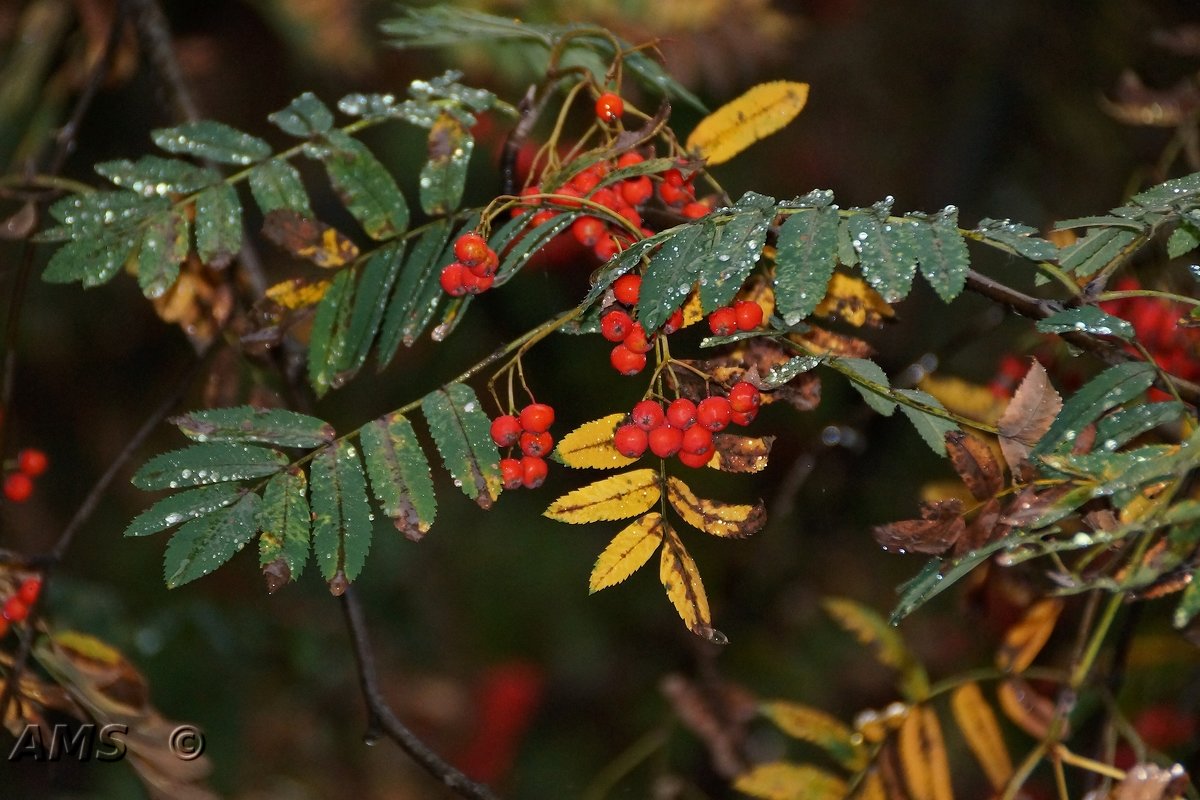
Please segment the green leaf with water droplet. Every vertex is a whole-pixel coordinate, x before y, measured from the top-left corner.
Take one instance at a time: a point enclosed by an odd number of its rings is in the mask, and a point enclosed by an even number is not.
[[[258,442],[285,447],[314,448],[332,442],[336,435],[332,426],[315,417],[280,408],[259,408],[246,405],[242,406],[195,411],[172,418],[170,422],[178,427],[183,434],[196,441]]]
[[[309,346],[308,372],[310,384],[319,398],[331,389],[340,387],[343,381],[342,372],[350,362],[353,355],[347,340],[355,292],[354,272],[350,269],[343,269],[336,276],[319,303],[314,317]]]
[[[176,493],[159,501],[136,517],[126,528],[123,535],[127,537],[136,537],[150,535],[187,521],[210,514],[235,502],[245,491],[239,486],[227,483],[201,487]]]
[[[408,205],[393,177],[364,144],[342,132],[334,130],[325,135],[325,141],[330,146],[318,150],[333,187],[346,207],[372,239],[381,240],[401,234],[406,230],[409,222]]]
[[[886,218],[888,211],[886,204],[877,204],[872,214],[856,214],[848,219],[847,226],[858,253],[860,266],[864,279],[891,304],[904,298],[910,291],[917,267],[916,257],[908,232],[913,223],[888,222]]]
[[[391,518],[398,530],[411,540],[418,541],[430,530],[436,514],[436,501],[430,467],[410,422],[401,414],[393,413],[372,421],[363,426],[360,436],[372,489],[384,513]]]
[[[280,158],[273,158],[256,166],[250,171],[248,180],[252,195],[264,215],[275,210],[288,210],[310,219],[314,216],[305,187],[298,171],[293,165]]]
[[[362,268],[362,275],[358,283],[345,346],[351,355],[344,367],[349,377],[356,373],[364,363],[380,329],[392,290],[404,262],[406,241],[396,240],[377,249]]]
[[[733,216],[720,227],[717,240],[705,256],[698,268],[701,306],[705,314],[729,304],[743,285],[760,258],[766,241],[766,233],[775,213],[775,199],[753,192],[747,192],[731,210]]]
[[[952,586],[960,579],[971,573],[977,566],[990,558],[993,554],[1019,543],[1025,534],[1018,532],[952,559],[934,558],[927,562],[918,574],[896,589],[901,597],[888,622],[894,626],[934,597]]]
[[[173,535],[166,546],[164,557],[164,574],[167,587],[173,589],[210,573],[225,563],[248,542],[253,538],[258,529],[256,516],[260,501],[257,494],[247,493],[230,507],[189,522]]]
[[[341,571],[350,582],[355,579],[363,567],[371,541],[373,524],[366,493],[366,480],[356,447],[350,442],[343,440],[321,451],[314,457],[310,469],[310,498],[313,523],[313,544],[317,562],[326,581],[332,581]]]
[[[214,442],[193,445],[158,455],[152,458],[137,471],[131,480],[136,487],[148,491],[170,489],[263,477],[277,472],[287,465],[288,457],[273,449],[234,443]]]
[[[643,275],[637,310],[637,318],[647,333],[652,333],[660,328],[677,308],[681,307],[692,289],[705,257],[710,254],[716,238],[716,227],[710,220],[686,227],[666,242],[651,258]]]
[[[985,218],[980,221],[976,230],[985,240],[1001,245],[1003,249],[1033,261],[1053,261],[1059,258],[1058,248],[1052,243],[1036,236],[1037,229],[1023,224],[1010,221]]]
[[[467,127],[457,116],[444,111],[430,129],[427,142],[428,159],[422,168],[419,180],[419,192],[422,209],[429,215],[447,214],[457,208],[461,202],[470,158],[474,147],[474,139]]]
[[[1105,411],[1138,396],[1153,384],[1156,374],[1154,365],[1138,362],[1130,362],[1106,369],[1086,384],[1067,400],[1048,430],[1031,452],[1031,457],[1051,452],[1064,442],[1071,442],[1081,430],[1101,416]]]
[[[1133,326],[1127,321],[1109,314],[1095,306],[1081,306],[1058,312],[1038,321],[1035,326],[1040,332],[1057,334],[1062,333],[1077,332],[1103,336],[1111,336],[1128,341],[1135,336]]]
[[[1184,203],[1200,195],[1200,173],[1195,173],[1178,178],[1172,179],[1137,194],[1131,198],[1131,202],[1148,207],[1160,207]]]
[[[928,220],[917,223],[908,230],[921,272],[943,302],[949,302],[963,292],[970,267],[969,254],[964,240],[958,229],[956,210],[942,211]]]
[[[795,325],[810,315],[824,297],[837,260],[839,216],[836,207],[826,206],[797,212],[788,217],[780,228],[776,249],[775,300],[776,311],[788,326]]]
[[[95,165],[95,171],[115,184],[144,197],[165,196],[172,194],[190,194],[221,182],[221,175],[211,168],[198,166],[179,159],[168,159],[155,156],[144,156],[135,162],[125,159],[103,162]]]
[[[197,254],[203,263],[219,269],[227,266],[240,251],[243,233],[242,222],[242,207],[236,191],[230,185],[220,184],[203,190],[196,198],[194,223]]]
[[[433,221],[421,236],[402,265],[400,275],[388,300],[380,331],[377,358],[381,370],[389,364],[402,342],[410,344],[420,335],[432,317],[443,294],[439,283],[440,271],[450,257],[448,246],[451,224],[447,219]]]
[[[180,265],[186,260],[189,248],[189,225],[186,217],[179,212],[171,211],[151,218],[144,229],[137,260],[139,284],[145,296],[152,299],[160,297],[172,287],[178,278]]]
[[[496,276],[495,285],[500,286],[507,282],[522,268],[547,244],[558,235],[567,229],[580,214],[576,212],[566,212],[557,214],[534,227],[522,237],[506,252],[497,251],[501,262]]]
[[[659,246],[690,226],[686,225],[661,231],[650,237],[636,241],[623,251],[614,256],[594,274],[592,287],[580,305],[589,306],[599,299],[618,278],[625,274],[636,270],[645,256]]]
[[[931,395],[923,391],[910,389],[895,389],[896,393],[913,401],[914,405],[899,402],[899,408],[912,423],[922,438],[936,454],[946,456],[945,434],[949,432],[959,430],[959,426],[951,420],[925,410],[930,409],[945,410],[941,402]]]
[[[77,239],[58,248],[53,254],[42,275],[43,280],[50,283],[64,283],[80,281],[85,288],[99,286],[111,280],[134,254],[140,240],[140,233],[135,231],[118,231],[107,230],[89,234],[81,233]]]
[[[1127,254],[1126,249],[1138,242],[1141,237],[1140,233],[1122,228],[1107,227],[1091,229],[1087,235],[1073,244],[1063,249],[1060,256],[1060,265],[1066,271],[1085,277],[1098,273],[1116,259]]]
[[[1182,417],[1186,409],[1183,403],[1174,400],[1166,402],[1147,403],[1118,410],[1099,420],[1096,429],[1096,445],[1098,449],[1115,450],[1144,433],[1162,424],[1174,421]]]
[[[311,517],[307,496],[307,481],[302,470],[280,472],[269,480],[264,490],[262,503],[258,511],[256,522],[261,531],[259,542],[260,566],[267,566],[282,558],[288,569],[288,579],[294,581],[301,575],[309,558]]]
[[[886,374],[880,366],[871,360],[857,358],[839,357],[829,361],[850,373],[851,383],[872,409],[885,416],[889,416],[895,411],[896,403],[889,395],[890,383]]]
[[[774,389],[789,382],[799,375],[811,370],[823,362],[824,358],[816,356],[796,356],[783,363],[771,368],[762,379],[758,385],[763,389]]]
[[[470,499],[474,500],[484,509],[490,508],[502,490],[498,451],[490,435],[490,421],[472,389],[464,384],[455,383],[424,396],[421,406],[440,454],[455,483]]]
[[[325,104],[311,92],[305,92],[291,101],[287,107],[269,115],[267,119],[288,134],[296,137],[307,138],[328,132],[332,128],[334,120],[333,114]]]
[[[1177,258],[1193,250],[1200,245],[1200,227],[1194,217],[1190,219],[1181,220],[1180,224],[1171,234],[1167,243],[1167,250],[1169,258]]]
[[[207,120],[187,123],[174,127],[151,131],[151,138],[157,146],[171,153],[192,155],[197,158],[226,164],[247,166],[271,156],[271,146],[262,139],[215,121]]]

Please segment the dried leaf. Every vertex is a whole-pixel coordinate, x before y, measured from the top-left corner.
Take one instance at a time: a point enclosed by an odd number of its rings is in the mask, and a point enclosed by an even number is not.
[[[576,524],[633,517],[646,511],[656,503],[661,495],[660,478],[657,470],[647,468],[611,476],[570,492],[554,501],[544,513],[546,517],[562,522]]]
[[[318,305],[331,284],[332,280],[324,280],[312,281],[305,279],[297,278],[280,282],[267,288],[264,293],[266,298],[285,309],[294,310]]]
[[[957,688],[951,696],[951,707],[956,721],[969,747],[982,768],[993,790],[998,792],[1008,783],[1013,771],[1012,762],[996,717],[976,682],[969,682]]]
[[[1063,609],[1063,602],[1061,598],[1050,597],[1037,602],[1028,609],[1020,621],[1007,630],[996,659],[997,667],[1005,671],[1019,673],[1028,668],[1048,640]]]
[[[846,797],[847,786],[844,780],[822,769],[809,765],[777,761],[760,764],[737,778],[733,785],[737,791],[764,800],[841,800]]]
[[[667,499],[683,520],[697,529],[718,537],[740,538],[751,535],[761,529],[766,520],[765,508],[761,502],[751,505],[726,504],[722,502],[698,498],[692,490],[681,480],[672,476],[667,479]]]
[[[710,166],[728,161],[755,142],[781,129],[794,119],[805,106],[809,88],[808,84],[786,81],[774,81],[754,86],[742,95],[714,112],[700,122],[687,139],[687,150],[699,157],[705,159]]]
[[[872,527],[873,538],[886,550],[893,550],[901,554],[912,552],[940,555],[954,545],[964,534],[966,528],[964,520],[961,516],[948,519],[933,519],[905,520]]]
[[[622,467],[634,463],[637,459],[624,456],[615,449],[612,441],[615,430],[627,415],[616,413],[584,424],[567,434],[560,440],[554,452],[554,458],[569,467],[583,468],[609,469]]]
[[[855,327],[880,327],[884,321],[893,317],[895,312],[877,291],[861,278],[840,273],[835,273],[830,280],[825,297],[813,311],[814,315],[841,320]]]
[[[704,743],[710,755],[713,767],[719,775],[731,779],[747,769],[744,752],[747,735],[746,725],[755,715],[755,698],[745,689],[735,684],[711,680],[694,681],[677,674],[669,674],[660,683],[660,690],[681,724]]]
[[[714,455],[706,466],[725,472],[736,473],[758,473],[767,467],[768,457],[775,437],[744,437],[733,434],[720,433],[713,436]]]
[[[268,239],[294,255],[311,261],[319,267],[328,268],[343,266],[358,257],[358,248],[351,240],[329,225],[289,209],[275,209],[268,212],[264,219],[262,232]]]
[[[966,486],[976,500],[983,500],[995,496],[1003,487],[1003,477],[1001,468],[990,448],[980,438],[959,430],[948,432],[945,437],[946,448],[952,464]]]
[[[1038,361],[1034,360],[1029,371],[1016,390],[1012,400],[998,421],[1000,444],[1003,455],[1011,470],[1016,473],[1035,445],[1047,431],[1062,408],[1063,401],[1051,384],[1045,370]]]
[[[664,522],[660,514],[652,512],[643,516],[616,535],[597,559],[589,580],[589,592],[593,593],[622,582],[645,564],[663,540]]]
[[[1009,679],[1000,683],[997,690],[998,699],[1001,709],[1010,720],[1029,735],[1040,740],[1047,736],[1055,713],[1055,706],[1052,700],[1036,692],[1029,683],[1021,679]],[[1065,721],[1059,735],[1063,740],[1068,739]]]
[[[911,710],[900,729],[898,737],[899,752],[905,780],[912,800],[953,800],[948,759],[940,724],[934,710],[924,705]]]

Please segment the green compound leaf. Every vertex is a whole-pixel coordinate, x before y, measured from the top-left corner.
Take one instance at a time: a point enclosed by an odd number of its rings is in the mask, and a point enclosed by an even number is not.
[[[241,249],[243,232],[242,223],[243,208],[236,192],[230,185],[220,184],[203,190],[196,198],[194,227],[197,253],[203,263],[219,269],[228,265]]]
[[[242,406],[195,411],[170,419],[171,424],[176,425],[184,435],[196,441],[256,442],[285,447],[313,448],[329,444],[336,436],[333,426],[317,418],[280,408],[268,409],[248,406]]]
[[[393,177],[364,144],[337,130],[328,132],[324,138],[329,147],[317,147],[313,149],[323,161],[332,185],[346,207],[372,239],[383,240],[403,233],[407,228],[409,220],[408,206]]]
[[[1184,218],[1170,236],[1167,243],[1167,250],[1169,258],[1177,258],[1193,250],[1200,245],[1200,218],[1197,218],[1196,213],[1192,212],[1188,217]]]
[[[379,336],[377,359],[381,370],[389,364],[402,342],[410,346],[425,328],[432,317],[443,294],[438,280],[443,263],[441,259],[446,252],[451,231],[451,222],[445,218],[433,222],[421,236],[404,262],[398,279],[387,303]]]
[[[889,416],[893,413],[897,404],[885,394],[871,388],[873,386],[886,392],[891,386],[886,374],[880,366],[871,360],[856,358],[840,357],[832,360],[852,374],[851,385],[859,392],[870,407],[882,415]]]
[[[1127,341],[1134,337],[1134,328],[1128,321],[1111,315],[1094,306],[1082,306],[1058,312],[1037,322],[1035,327],[1041,332],[1054,334],[1072,332],[1080,332],[1094,335],[1111,336]]]
[[[886,221],[890,208],[890,201],[884,201],[875,205],[870,213],[865,212],[853,215],[847,221],[847,228],[851,238],[851,245],[857,253],[863,276],[871,286],[879,292],[887,302],[894,303],[904,298],[910,291],[917,267],[915,253],[906,231],[912,225],[908,223],[894,223]]]
[[[311,92],[305,92],[296,98],[285,108],[268,115],[268,120],[288,134],[296,137],[307,138],[328,132],[332,127],[334,122],[333,114],[326,105]]]
[[[256,493],[247,493],[230,507],[189,522],[173,535],[166,546],[164,557],[164,576],[167,587],[173,589],[210,573],[225,563],[251,540],[257,531],[256,515],[261,501]]]
[[[503,285],[514,276],[540,251],[542,247],[568,228],[580,214],[576,212],[566,212],[555,215],[531,229],[506,252],[496,251],[501,258],[495,281],[496,286]]]
[[[297,169],[282,158],[273,158],[251,169],[248,180],[253,197],[264,215],[274,210],[286,210],[293,211],[306,218],[314,217],[307,192]]]
[[[469,161],[474,147],[474,139],[467,127],[457,116],[444,111],[432,126],[428,136],[428,160],[422,168],[419,182],[421,207],[430,216],[448,214],[460,205],[466,180]]]
[[[1135,195],[1131,198],[1132,202],[1145,207],[1169,208],[1181,204],[1185,204],[1200,195],[1200,173],[1194,173],[1178,178],[1172,179]]]
[[[930,285],[944,302],[949,302],[963,292],[970,267],[969,255],[966,244],[958,228],[956,209],[948,208],[925,222],[916,223],[908,232],[922,273]]]
[[[1140,239],[1140,233],[1122,228],[1105,227],[1091,229],[1087,235],[1072,245],[1063,249],[1061,253],[1060,264],[1064,270],[1085,277],[1090,276],[1100,271],[1124,253],[1125,249]]]
[[[1059,250],[1053,243],[1033,235],[1039,232],[1035,228],[1008,220],[997,220],[986,218],[979,222],[976,232],[986,240],[999,244],[1004,249],[1030,260],[1039,261],[1053,261],[1059,258]]]
[[[729,304],[741,288],[761,256],[766,240],[766,233],[775,213],[775,199],[753,192],[747,192],[731,210],[733,216],[719,231],[719,238],[699,267],[700,298],[702,310],[706,313]]]
[[[42,275],[43,280],[50,283],[65,283],[79,281],[86,289],[104,284],[111,280],[134,254],[141,238],[139,232],[129,231],[104,230],[93,234],[81,233],[79,238],[64,245],[55,251]]]
[[[345,368],[348,376],[354,375],[362,367],[379,332],[392,290],[404,262],[406,241],[396,240],[380,247],[370,257],[363,268],[356,292],[345,345],[349,355]]]
[[[1162,424],[1180,419],[1187,408],[1179,401],[1148,403],[1118,410],[1098,421],[1096,429],[1096,440],[1098,449],[1114,451],[1130,441]]]
[[[839,216],[836,207],[826,206],[797,212],[786,219],[780,229],[776,248],[775,303],[777,312],[788,326],[796,325],[809,316],[824,297],[837,260]]]
[[[235,502],[243,493],[243,488],[233,484],[217,484],[179,492],[161,500],[140,514],[128,525],[123,535],[127,537],[135,537],[153,534],[192,519],[208,515]]]
[[[156,145],[171,153],[191,155],[198,158],[234,165],[247,166],[271,156],[271,146],[264,140],[215,121],[197,121],[170,128],[152,130],[151,137]]]
[[[637,318],[648,333],[658,330],[677,308],[682,306],[693,287],[706,256],[710,254],[716,238],[716,226],[709,221],[685,228],[682,232],[668,240],[651,258],[644,274],[637,310]]]
[[[130,481],[138,488],[149,491],[195,486],[263,477],[279,471],[288,463],[287,456],[277,451],[261,447],[232,443],[219,442],[198,444],[157,455],[141,467]]]
[[[472,389],[464,384],[453,383],[443,389],[432,392],[423,398],[422,407],[437,447],[451,476],[467,497],[475,501],[481,508],[488,509],[500,495],[502,483],[499,467],[499,455],[490,435],[490,422]]]
[[[221,182],[221,175],[212,169],[176,159],[167,159],[156,156],[144,156],[135,162],[124,159],[99,163],[95,167],[95,171],[115,184],[144,197],[165,197],[171,194],[190,194]]]
[[[272,592],[284,584],[297,579],[302,573],[309,557],[311,517],[307,496],[307,481],[302,470],[280,472],[269,480],[264,490],[262,503],[257,514],[257,525],[261,532],[259,540],[260,565],[267,578],[268,590]]]
[[[372,489],[384,513],[392,519],[397,529],[412,541],[418,541],[431,529],[436,513],[436,501],[430,467],[410,422],[402,415],[394,413],[375,420],[363,426],[360,436]]]
[[[371,541],[372,520],[366,494],[366,481],[357,450],[352,443],[344,440],[318,453],[313,459],[310,470],[310,497],[313,525],[313,547],[322,575],[331,585],[332,593],[339,594],[344,590],[339,574],[346,581],[353,581],[362,570]]]
[[[1131,362],[1106,369],[1086,384],[1067,400],[1053,423],[1031,452],[1032,457],[1051,452],[1064,442],[1071,442],[1083,428],[1097,419],[1106,411],[1135,397],[1151,386],[1155,378],[1156,372],[1154,365],[1138,362]]]
[[[354,271],[349,269],[343,269],[335,277],[318,305],[314,318],[309,347],[309,359],[308,368],[310,384],[319,398],[332,389],[340,387],[346,379],[344,372],[355,354],[348,343],[349,328],[355,293]]]
[[[145,228],[138,254],[138,282],[145,296],[152,299],[160,297],[175,284],[179,274],[180,265],[186,260],[189,248],[189,225],[185,215],[172,211],[151,218]]]
[[[944,417],[925,411],[921,408],[900,402],[899,408],[912,423],[922,438],[936,454],[946,456],[946,451],[944,438],[946,433],[960,429],[956,423]],[[933,396],[923,391],[910,389],[895,389],[896,393],[906,397],[922,406],[945,411],[944,406]]]

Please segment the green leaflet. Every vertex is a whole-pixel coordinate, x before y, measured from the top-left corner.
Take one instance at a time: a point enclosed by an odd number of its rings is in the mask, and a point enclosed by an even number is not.
[[[332,442],[336,434],[332,426],[317,418],[284,409],[267,409],[248,406],[240,406],[196,411],[172,418],[170,422],[178,427],[183,434],[196,441],[258,442],[285,447],[314,448]]]
[[[268,577],[268,587],[271,592],[280,585],[297,579],[303,571],[309,557],[310,545],[310,510],[306,495],[307,483],[303,470],[280,472],[268,481],[263,494],[263,500],[257,514],[257,525],[261,532],[259,540],[260,565]]]
[[[300,138],[310,138],[316,135],[326,133],[332,128],[334,121],[333,115],[326,105],[311,92],[306,92],[291,101],[287,107],[269,115],[267,119],[288,134]]]
[[[354,274],[353,269],[342,269],[336,276],[318,305],[314,318],[309,347],[308,371],[310,384],[318,397],[343,384],[346,377],[343,373],[350,363],[354,353],[347,341],[355,291]]]
[[[772,367],[762,379],[759,388],[768,389],[773,389],[788,383],[800,374],[807,372],[822,363],[823,358],[815,356],[795,356],[782,364]]]
[[[869,387],[873,385],[885,391],[891,387],[885,371],[874,362],[866,359],[839,357],[830,361],[843,368],[859,380],[852,378],[851,383],[872,409],[885,416],[889,416],[895,411],[896,403],[884,394]]]
[[[753,192],[747,192],[732,208],[733,217],[719,230],[719,237],[698,268],[702,311],[707,313],[730,303],[741,288],[761,256],[766,240],[766,234],[775,212],[775,199]]]
[[[260,501],[257,494],[247,493],[230,507],[188,522],[173,535],[166,546],[164,557],[164,576],[167,587],[173,589],[210,573],[225,563],[249,541],[253,538],[257,530],[256,515]]]
[[[810,315],[824,297],[837,260],[839,216],[836,207],[826,206],[797,212],[788,217],[780,228],[776,249],[776,272],[774,285],[776,310],[788,326],[796,325]]]
[[[366,494],[366,481],[356,447],[344,440],[318,453],[313,459],[310,469],[310,495],[314,551],[323,576],[335,594],[341,594],[334,580],[341,573],[347,581],[353,581],[362,570],[371,541],[372,521]]]
[[[243,493],[243,489],[237,485],[225,483],[201,487],[176,493],[159,501],[136,517],[126,528],[123,535],[127,537],[135,537],[153,534],[192,519],[210,514],[235,502]]]
[[[949,302],[958,296],[963,290],[970,267],[968,250],[957,224],[957,210],[950,208],[936,215],[926,222],[917,223],[907,230],[922,273],[930,285],[944,302]]]
[[[156,145],[170,153],[187,154],[199,158],[226,164],[247,166],[271,156],[271,146],[261,139],[218,122],[207,120],[187,123],[176,127],[152,130],[151,137]]]
[[[187,257],[189,246],[189,225],[186,217],[175,211],[169,211],[151,218],[145,228],[138,253],[138,282],[145,296],[152,299],[160,297],[175,284],[179,274],[180,265]]]
[[[580,305],[589,306],[601,297],[616,280],[624,274],[634,270],[639,266],[644,256],[664,242],[688,229],[691,225],[684,225],[661,231],[650,237],[638,241],[612,258],[595,273],[592,287]]]
[[[166,159],[156,156],[144,156],[135,162],[123,159],[99,163],[95,167],[95,171],[115,184],[144,197],[165,196],[172,194],[186,195],[217,184],[222,180],[220,174],[211,168],[197,166],[179,159]]]
[[[432,126],[428,136],[428,161],[422,166],[419,182],[420,200],[423,211],[431,216],[447,214],[459,207],[464,190],[469,162],[474,146],[474,138],[462,120],[448,112],[443,112]]]
[[[1070,442],[1087,425],[1094,421],[1107,410],[1139,395],[1153,383],[1156,373],[1153,365],[1137,362],[1131,362],[1109,368],[1099,374],[1068,399],[1049,429],[1031,452],[1031,456],[1038,456],[1052,451],[1065,441]]]
[[[334,130],[326,134],[324,138],[329,147],[312,147],[324,164],[332,185],[350,212],[372,239],[381,240],[396,236],[406,231],[409,221],[408,206],[393,177],[364,144],[340,131]]]
[[[306,191],[298,171],[293,165],[280,158],[274,158],[256,166],[250,171],[248,180],[253,197],[264,215],[272,211],[280,209],[294,211],[307,218],[313,218],[314,214]]]
[[[1146,432],[1162,424],[1179,419],[1187,409],[1181,402],[1172,400],[1167,402],[1147,403],[1118,410],[1098,421],[1096,429],[1097,449],[1113,451]]]
[[[442,265],[440,258],[446,250],[451,230],[450,219],[440,219],[433,222],[413,247],[409,256],[402,266],[400,275],[388,301],[380,331],[377,358],[381,370],[388,365],[402,342],[411,345],[427,324],[442,295],[438,279]]]
[[[1063,249],[1060,255],[1060,265],[1066,271],[1085,277],[1090,276],[1100,271],[1121,255],[1124,250],[1140,238],[1140,233],[1122,228],[1105,227],[1091,229],[1087,235],[1072,245]]]
[[[346,339],[346,347],[350,356],[344,368],[350,376],[355,374],[363,365],[380,329],[393,287],[403,265],[406,244],[405,240],[395,240],[378,248],[370,257],[362,268],[362,275],[355,293],[354,303]]]
[[[1007,220],[997,220],[986,218],[980,221],[976,231],[986,239],[1001,245],[1007,250],[1027,259],[1037,261],[1053,261],[1059,258],[1058,248],[1052,243],[1036,236],[1037,229]]]
[[[556,215],[538,225],[528,232],[505,253],[498,252],[501,262],[496,275],[495,285],[500,286],[512,278],[546,244],[569,227],[580,214],[576,212],[566,212]]]
[[[1037,322],[1035,326],[1039,331],[1046,333],[1055,333],[1078,332],[1096,335],[1112,336],[1128,341],[1134,337],[1134,328],[1128,321],[1106,313],[1096,306],[1081,306],[1055,313]]]
[[[872,211],[855,214],[847,220],[847,229],[851,237],[851,244],[858,254],[861,270],[868,283],[880,293],[887,302],[894,303],[904,298],[910,291],[917,265],[914,251],[906,231],[913,223],[894,223],[886,221],[889,209],[886,201],[875,206]]]
[[[194,227],[197,253],[202,263],[218,268],[228,265],[241,249],[243,232],[242,223],[242,206],[234,187],[224,184],[219,184],[203,190],[196,198]]]
[[[429,530],[433,523],[437,507],[430,467],[410,422],[403,415],[393,413],[374,420],[362,427],[360,436],[372,489],[384,513],[392,519],[397,529],[412,541],[419,541]]]
[[[218,442],[197,444],[157,455],[144,464],[131,479],[134,486],[147,491],[179,488],[262,477],[278,472],[288,463],[288,458],[278,451],[261,447],[231,443]]]
[[[658,330],[677,308],[681,307],[694,286],[700,267],[716,240],[716,227],[710,220],[687,227],[665,243],[651,258],[643,276],[642,289],[637,307],[637,318],[648,333]]]
[[[936,454],[946,456],[946,451],[944,438],[946,433],[960,429],[956,423],[943,417],[929,413],[911,405],[900,403],[899,408],[912,423],[922,438]],[[943,404],[934,397],[923,391],[910,389],[895,389],[896,393],[926,407],[945,411]]]
[[[462,383],[455,383],[426,395],[421,404],[437,447],[451,476],[467,497],[475,501],[484,509],[490,508],[501,492],[502,484],[499,469],[499,455],[490,435],[490,422],[472,389]]]
[[[1169,258],[1177,258],[1193,250],[1200,245],[1200,229],[1193,220],[1181,221],[1180,225],[1171,234],[1167,243],[1167,251]]]
[[[1200,610],[1200,568],[1197,568],[1192,574],[1190,582],[1184,591],[1173,615],[1173,626],[1178,629],[1186,627]]]
[[[927,562],[918,574],[897,589],[900,598],[890,617],[889,623],[894,626],[934,597],[951,586],[997,552],[1019,544],[1025,533],[1017,532],[953,559],[934,558]]]
[[[48,283],[63,283],[80,281],[86,289],[104,284],[113,278],[133,255],[139,243],[140,235],[135,231],[104,230],[93,233],[80,233],[78,238],[58,248],[51,257],[41,277]]]
[[[1194,173],[1178,178],[1172,179],[1137,194],[1131,198],[1131,202],[1146,207],[1169,207],[1174,205],[1187,203],[1200,194],[1200,173]]]
[[[50,206],[49,213],[60,225],[39,235],[40,241],[70,241],[54,252],[42,276],[47,282],[60,283],[79,281],[88,288],[100,285],[112,279],[131,257],[141,241],[143,233],[139,226],[152,216],[169,213],[171,204],[163,197],[144,198],[132,192],[123,190],[112,192],[97,192],[63,198]]]

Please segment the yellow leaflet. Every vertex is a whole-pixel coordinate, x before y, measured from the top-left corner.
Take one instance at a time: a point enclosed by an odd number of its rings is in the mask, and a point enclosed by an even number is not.
[[[882,324],[883,320],[894,316],[894,311],[878,293],[861,278],[840,273],[835,273],[829,282],[826,295],[812,312],[817,316],[838,318],[856,327],[868,326],[876,327]]]
[[[920,380],[917,387],[938,399],[947,410],[965,417],[994,425],[1003,412],[1007,404],[1006,400],[999,398],[986,386],[971,383],[960,378],[935,374],[929,374]]]
[[[591,468],[606,469],[623,467],[633,463],[638,459],[622,456],[612,444],[612,438],[616,428],[627,415],[617,413],[586,423],[564,436],[555,450],[556,457],[565,465],[574,468]]]
[[[120,652],[106,643],[90,635],[71,630],[66,630],[53,635],[53,640],[56,645],[88,660],[111,667],[120,664],[124,659]]]
[[[843,800],[848,790],[846,783],[839,777],[813,766],[778,761],[760,764],[739,776],[734,783],[734,788],[741,793],[764,800]]]
[[[693,290],[688,296],[682,308],[683,318],[683,327],[685,328],[690,326],[705,319],[705,314],[703,313],[698,291]]]
[[[872,646],[877,660],[901,673],[901,690],[909,700],[920,701],[927,697],[929,688],[928,677],[923,667],[916,660],[896,630],[875,612],[851,600],[840,598],[828,598],[822,602],[822,607],[838,624],[851,633],[864,645]]]
[[[927,707],[921,706],[912,709],[900,729],[898,739],[900,759],[906,785],[913,800],[953,800],[948,759],[940,724],[935,712]]]
[[[265,296],[280,306],[291,310],[316,305],[321,300],[331,284],[331,280],[324,280],[309,282],[303,279],[291,279],[273,285],[265,290]]]
[[[1029,667],[1052,633],[1058,618],[1063,608],[1062,598],[1047,598],[1036,603],[1028,609],[1022,619],[1007,630],[996,658],[998,668],[1012,672],[1022,672]]]
[[[998,792],[1008,783],[1013,771],[1012,763],[994,712],[976,683],[972,682],[961,686],[954,691],[951,700],[952,711],[968,745],[981,766],[992,788]]]
[[[767,466],[769,454],[774,437],[757,438],[753,437],[744,437],[733,434],[719,433],[714,436],[714,454],[706,466],[725,472],[738,473],[758,473]]]
[[[686,148],[712,165],[726,162],[754,143],[779,130],[792,121],[806,105],[809,84],[786,81],[773,81],[755,86],[736,99],[718,109],[700,122],[687,139]]]
[[[1000,683],[996,689],[1000,708],[1010,720],[1033,738],[1041,739],[1047,736],[1056,712],[1055,703],[1049,698],[1036,692],[1025,680],[1011,679]],[[1060,736],[1065,740],[1070,734],[1064,724]]]
[[[888,800],[887,791],[882,777],[877,769],[872,769],[866,776],[860,785],[858,791],[854,796],[854,800]]]
[[[650,509],[661,495],[658,472],[652,469],[641,469],[606,478],[571,492],[554,501],[543,514],[549,518],[574,524],[621,519],[635,516]]]
[[[662,542],[663,536],[663,519],[656,511],[643,516],[616,535],[597,559],[589,580],[590,594],[623,581],[644,565]]]
[[[711,626],[710,609],[704,588],[695,563],[673,530],[664,521],[662,525],[664,538],[660,564],[660,579],[671,602],[689,630],[695,631]]]
[[[850,771],[858,771],[867,765],[866,753],[861,744],[862,740],[846,725],[828,713],[805,705],[784,701],[770,701],[761,705],[760,711],[785,733],[794,738],[812,743],[825,750]]]
[[[678,478],[668,477],[667,496],[670,503],[686,523],[713,536],[739,538],[753,534],[762,528],[766,518],[765,508],[761,502],[754,505],[737,505],[698,498],[690,488]]]

